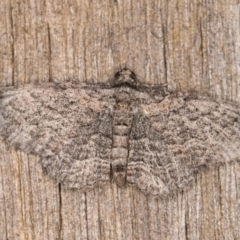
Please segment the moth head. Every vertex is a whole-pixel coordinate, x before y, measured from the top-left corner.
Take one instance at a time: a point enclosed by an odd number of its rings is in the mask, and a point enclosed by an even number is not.
[[[124,68],[115,74],[114,78],[113,87],[127,86],[130,87],[137,87],[139,84],[136,78],[136,77],[135,73],[128,69],[129,68]]]

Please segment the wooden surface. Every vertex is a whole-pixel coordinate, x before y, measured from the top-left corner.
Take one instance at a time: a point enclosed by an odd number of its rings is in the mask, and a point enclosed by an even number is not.
[[[41,0],[17,1],[1,0],[0,5],[0,81],[2,86],[22,84],[33,82],[61,81],[65,79],[92,82],[104,82],[113,77],[113,73],[126,66],[134,71],[140,81],[150,84],[166,83],[170,90],[186,90],[208,95],[216,98],[240,103],[240,23],[239,19],[240,5],[238,0],[214,1],[169,1],[165,0],[135,1],[125,0],[91,1],[75,0],[55,1]],[[36,156],[31,156],[9,148],[1,142],[0,171],[0,239],[145,239],[240,239],[240,197],[240,166],[236,164],[229,164],[213,170],[204,172],[198,176],[189,190],[167,199],[160,199],[146,196],[133,187],[120,188],[110,183],[104,190],[98,189],[81,194],[76,191],[65,189],[44,174]]]

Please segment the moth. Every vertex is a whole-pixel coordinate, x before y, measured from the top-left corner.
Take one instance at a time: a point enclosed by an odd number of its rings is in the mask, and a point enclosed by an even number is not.
[[[79,84],[68,82],[57,84],[52,83],[37,85],[32,84],[23,86],[2,88],[0,103],[0,134],[5,142],[11,146],[24,152],[38,155],[42,165],[48,174],[67,186],[83,191],[98,186],[102,186],[110,181],[116,183],[118,187],[123,187],[127,184],[133,184],[145,193],[165,197],[174,191],[187,189],[198,172],[205,168],[215,167],[228,162],[240,160],[240,108],[236,105],[217,102],[207,98],[178,93],[169,93],[164,87],[144,86],[140,84],[133,72],[128,69],[123,69],[115,75],[114,80],[109,84]]]

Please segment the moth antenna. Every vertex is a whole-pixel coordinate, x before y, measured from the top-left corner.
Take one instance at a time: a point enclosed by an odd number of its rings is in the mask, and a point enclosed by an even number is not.
[[[151,98],[156,100],[155,94],[154,96],[150,91],[150,90],[154,88],[155,89],[159,89],[163,90],[167,87],[167,84],[160,84],[152,86],[153,87],[147,86],[142,83],[137,79],[135,80],[138,82],[140,86],[143,90],[143,91],[147,92],[147,93]],[[164,91],[164,95],[167,94],[165,95],[169,95]]]

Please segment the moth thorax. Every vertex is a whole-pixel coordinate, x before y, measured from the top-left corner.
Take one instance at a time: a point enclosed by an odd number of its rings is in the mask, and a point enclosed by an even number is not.
[[[115,127],[121,125],[119,126],[123,126],[127,128],[130,128],[132,124],[133,116],[129,111],[115,111],[113,117],[113,132],[115,132]]]
[[[133,93],[132,89],[125,85],[120,87],[119,88],[117,91],[116,89],[115,96],[116,97],[118,101],[125,100],[131,98]]]
[[[121,111],[130,111],[131,110],[129,104],[129,103],[122,101],[120,103],[119,101],[116,105],[115,109]]]

